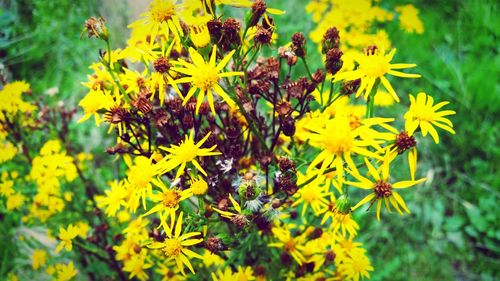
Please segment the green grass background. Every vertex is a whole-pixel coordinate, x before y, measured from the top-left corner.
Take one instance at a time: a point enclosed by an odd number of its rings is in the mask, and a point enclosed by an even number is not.
[[[375,270],[372,275],[373,280],[498,280],[500,276],[500,193],[498,125],[500,97],[498,80],[500,65],[498,38],[500,28],[497,17],[498,0],[465,0],[461,1],[420,1],[412,3],[419,8],[426,32],[422,35],[405,34],[394,24],[387,28],[393,43],[398,49],[395,61],[417,63],[417,72],[424,76],[420,80],[400,79],[393,83],[401,96],[424,91],[440,100],[452,101],[449,108],[458,112],[451,118],[458,132],[454,137],[442,132],[440,146],[426,140],[419,143],[420,175],[430,178],[426,184],[403,193],[413,214],[404,217],[386,216],[380,223],[374,220],[374,213],[361,213],[357,215],[361,225],[360,238],[366,245]],[[88,0],[80,1],[7,0],[2,2],[0,13],[0,62],[12,71],[12,79],[23,79],[30,82],[35,93],[45,93],[48,88],[58,87],[60,93],[53,97],[47,97],[52,103],[61,100],[74,106],[86,91],[80,84],[89,72],[88,65],[97,59],[97,49],[104,47],[94,40],[79,40],[84,20],[90,16],[104,14],[114,32],[121,35],[113,38],[115,46],[124,42],[126,36],[124,26],[129,20],[125,2]],[[276,19],[281,39],[285,41],[297,30],[307,34],[313,27],[309,16],[304,12],[305,0],[270,1],[269,6],[286,9],[288,14]],[[12,249],[5,247],[0,250],[1,258],[0,277],[7,273]],[[99,136],[87,147],[80,146],[87,150],[102,148]],[[383,1],[382,6],[393,7],[409,1]],[[87,136],[92,133],[89,127],[80,127],[79,136]]]

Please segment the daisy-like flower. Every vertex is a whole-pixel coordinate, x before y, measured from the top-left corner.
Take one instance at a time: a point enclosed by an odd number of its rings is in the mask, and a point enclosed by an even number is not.
[[[345,259],[339,266],[338,270],[349,280],[353,280],[358,281],[359,279],[368,278],[369,280],[370,276],[369,271],[373,271],[374,269],[365,253],[361,251],[353,251],[349,253],[349,257]]]
[[[175,211],[179,208],[179,203],[193,195],[191,189],[178,190],[177,188],[168,188],[163,182],[159,180],[155,180],[154,182],[161,190],[161,192],[154,194],[150,196],[153,202],[158,204],[142,216],[146,216],[158,212],[163,216],[168,215],[174,215]]]
[[[400,100],[394,89],[385,75],[388,74],[395,76],[406,78],[418,78],[422,76],[418,74],[410,74],[398,71],[400,69],[411,68],[416,66],[416,64],[399,63],[391,64],[391,61],[397,49],[393,49],[387,54],[385,54],[385,50],[381,50],[372,47],[364,50],[363,54],[354,56],[354,60],[360,65],[357,69],[336,74],[334,81],[349,81],[361,79],[361,83],[355,97],[359,97],[363,93],[366,100],[378,78],[387,91],[393,98],[397,102],[401,101]]]
[[[409,214],[410,212],[400,194],[393,189],[401,189],[410,187],[420,183],[426,180],[426,177],[418,180],[402,181],[394,183],[390,183],[389,179],[390,173],[389,168],[391,160],[389,148],[386,152],[383,163],[378,171],[365,157],[365,162],[372,180],[370,180],[358,173],[351,173],[352,176],[360,182],[347,182],[345,183],[362,189],[373,190],[373,192],[366,196],[351,209],[354,210],[363,205],[369,202],[371,207],[376,201],[377,205],[376,208],[377,220],[380,220],[380,212],[383,201],[389,213],[391,211],[390,205],[392,205],[400,215],[404,215],[401,209]]]
[[[110,217],[114,217],[119,210],[120,210],[121,206],[126,205],[124,200],[128,194],[128,192],[125,186],[123,181],[114,181],[109,183],[111,188],[104,191],[106,195],[101,195],[94,197],[97,203],[99,208],[105,208],[105,214]]]
[[[248,266],[244,268],[240,266],[238,266],[238,271],[234,273],[233,272],[230,266],[226,267],[225,268],[223,272],[220,268],[216,271],[218,272],[212,272],[211,274],[213,281],[226,281],[241,280],[239,281],[245,280],[247,281],[256,280],[256,279],[253,273],[253,268],[249,267]]]
[[[160,149],[164,150],[170,153],[170,154],[166,156],[158,163],[162,165],[163,173],[170,171],[179,166],[180,166],[177,171],[175,179],[179,178],[184,172],[187,163],[192,163],[203,175],[207,176],[207,174],[196,159],[196,157],[201,156],[206,156],[221,155],[222,153],[213,151],[216,147],[216,145],[209,148],[201,148],[212,132],[210,132],[197,143],[194,143],[194,130],[192,130],[189,136],[185,135],[185,140],[178,145],[172,145],[168,148],[166,147],[160,146]]]
[[[142,156],[135,157],[134,164],[129,157],[124,157],[125,162],[129,168],[127,172],[128,177],[127,179],[129,186],[132,190],[132,193],[128,201],[128,206],[134,213],[142,200],[143,207],[146,208],[146,198],[152,194],[152,187],[151,182],[153,181],[154,177],[160,174],[163,168],[162,163],[153,164],[153,156],[149,158]]]
[[[435,126],[447,131],[452,134],[455,134],[452,122],[447,118],[445,116],[456,114],[456,112],[452,110],[445,110],[438,112],[437,111],[450,102],[445,101],[434,105],[434,99],[430,96],[423,92],[418,94],[416,100],[414,96],[409,94],[410,100],[410,107],[408,111],[404,116],[405,120],[405,128],[410,136],[411,136],[419,126],[424,137],[429,133],[437,144],[439,141],[439,137],[436,130],[433,126]]]
[[[61,241],[60,243],[56,248],[56,253],[60,252],[64,247],[66,251],[71,251],[72,249],[72,240],[76,238],[78,236],[79,232],[79,231],[78,227],[74,226],[72,225],[74,224],[69,224],[66,230],[62,227],[60,228],[58,237]]]
[[[189,52],[192,63],[190,63],[181,59],[173,63],[178,64],[178,67],[172,67],[172,70],[188,76],[173,81],[176,83],[190,83],[191,87],[183,101],[184,106],[194,94],[198,91],[196,109],[196,114],[198,114],[201,105],[206,95],[212,112],[215,116],[214,97],[214,93],[221,97],[230,107],[234,107],[235,102],[231,99],[219,84],[218,82],[220,78],[235,76],[240,76],[244,74],[243,72],[236,72],[232,71],[226,72],[221,72],[228,63],[234,54],[235,50],[232,51],[228,54],[216,65],[216,60],[217,46],[214,44],[209,61],[206,62],[200,53],[193,48],[189,48]]]
[[[174,213],[170,218],[170,225],[167,224],[165,217],[161,217],[161,225],[164,229],[167,236],[163,242],[154,242],[147,246],[148,248],[155,249],[161,249],[167,258],[167,260],[175,260],[178,268],[182,274],[185,274],[184,269],[186,265],[193,274],[194,270],[188,258],[194,258],[203,259],[202,256],[188,249],[188,247],[201,243],[204,240],[200,238],[194,239],[190,238],[201,235],[201,232],[191,232],[182,234],[182,224],[183,212],[181,212],[176,220]]]
[[[341,235],[345,237],[347,232],[351,236],[356,236],[359,226],[356,221],[352,217],[351,212],[343,213],[338,207],[337,200],[332,193],[330,196],[330,201],[328,205],[327,209],[324,210],[323,217],[320,224],[325,224],[331,218],[331,226],[335,232],[340,231]],[[339,197],[340,200],[343,197]]]
[[[303,187],[299,189],[294,195],[295,201],[292,205],[292,207],[295,207],[302,203],[304,203],[302,207],[302,217],[305,217],[306,210],[310,207],[313,211],[315,215],[319,215],[323,209],[325,209],[328,205],[328,201],[326,198],[331,194],[328,190],[328,186],[324,185],[322,177],[320,177]],[[308,179],[302,173],[298,173],[298,179],[297,184],[299,185]]]
[[[273,227],[272,232],[275,238],[279,239],[279,242],[274,242],[267,245],[271,247],[281,248],[288,254],[301,266],[306,260],[303,253],[306,250],[304,246],[305,240],[303,236],[293,237],[289,229],[285,227]]]
[[[223,217],[228,219],[232,222],[239,227],[243,227],[247,225],[249,221],[246,216],[242,212],[242,210],[240,204],[235,200],[234,199],[230,193],[229,195],[229,199],[234,209],[237,213],[233,213],[219,209],[214,207],[213,209]]]
[[[150,39],[150,43],[153,44],[157,36],[161,32],[167,39],[171,31],[177,42],[180,42],[180,37],[184,35],[180,23],[178,14],[182,8],[181,5],[177,4],[177,0],[153,0],[150,5],[148,12],[141,14],[144,17],[127,26],[134,29],[139,27],[149,31]]]
[[[389,118],[371,118],[360,121],[353,122],[349,116],[341,115],[335,115],[335,117],[326,121],[325,125],[317,124],[310,124],[309,130],[312,132],[308,134],[311,145],[320,149],[321,151],[315,158],[309,166],[307,173],[312,173],[317,164],[323,163],[317,172],[321,174],[330,166],[336,167],[336,171],[339,176],[337,180],[340,185],[342,184],[342,175],[344,171],[344,161],[352,171],[358,171],[352,157],[353,154],[382,160],[380,155],[367,149],[369,146],[379,149],[380,140],[388,140],[392,138],[391,134],[386,135],[369,128],[374,125],[380,125],[384,127],[389,126],[385,123],[394,120]]]
[[[67,265],[65,264],[60,263],[56,264],[57,277],[56,280],[59,281],[67,281],[71,280],[78,274],[78,270],[76,270],[72,261],[70,261]]]

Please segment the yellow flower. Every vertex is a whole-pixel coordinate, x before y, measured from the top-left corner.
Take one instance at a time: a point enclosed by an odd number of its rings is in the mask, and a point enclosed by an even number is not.
[[[370,278],[369,271],[373,271],[374,269],[371,265],[370,261],[367,256],[363,252],[359,251],[353,251],[349,253],[349,257],[347,258],[339,265],[338,270],[349,280],[353,280],[357,281],[361,278]]]
[[[217,147],[215,145],[209,148],[201,148],[212,132],[210,132],[197,143],[194,143],[194,130],[191,131],[189,136],[185,135],[185,140],[178,145],[171,145],[170,148],[160,146],[160,149],[164,150],[170,153],[158,163],[162,165],[162,172],[165,173],[170,171],[179,166],[180,166],[177,171],[175,179],[179,178],[184,172],[187,163],[191,163],[203,174],[207,177],[207,174],[196,159],[196,157],[201,156],[206,156],[221,155],[221,153],[212,151]]]
[[[56,264],[56,270],[57,276],[56,280],[59,281],[68,281],[72,279],[76,276],[78,272],[74,267],[74,265],[72,261],[70,261],[67,265],[63,264]]]
[[[173,215],[179,207],[180,202],[194,195],[190,189],[179,190],[175,188],[168,188],[162,181],[158,180],[153,182],[161,189],[161,193],[152,194],[150,197],[154,203],[159,203],[142,216],[146,216],[156,212],[160,212],[160,216]]]
[[[10,142],[0,142],[0,164],[7,161],[12,160],[10,159],[14,158],[18,151],[16,147]]]
[[[354,210],[368,202],[372,202],[370,206],[377,202],[377,220],[380,220],[380,213],[382,202],[384,202],[387,210],[391,212],[390,204],[394,207],[399,214],[404,215],[400,208],[401,207],[405,212],[410,213],[402,197],[393,189],[401,189],[410,187],[420,183],[426,180],[426,178],[418,179],[420,180],[401,181],[394,183],[389,183],[389,168],[391,160],[389,148],[388,150],[387,148],[383,163],[380,168],[381,170],[381,174],[365,157],[365,163],[368,168],[368,172],[373,179],[373,181],[371,181],[365,177],[357,173],[352,173],[350,174],[360,182],[347,182],[345,183],[359,188],[368,190],[373,189],[373,192],[366,196],[352,208]]]
[[[306,260],[303,253],[306,250],[304,246],[305,238],[301,235],[302,236],[293,237],[290,231],[287,227],[273,227],[272,232],[275,238],[277,238],[280,242],[269,243],[268,246],[271,247],[283,248],[284,251],[288,254],[301,266]]]
[[[182,224],[183,212],[181,212],[176,220],[174,213],[170,218],[170,225],[167,224],[165,217],[161,217],[161,224],[163,227],[167,236],[163,242],[154,242],[147,246],[152,249],[161,249],[165,255],[169,260],[175,260],[178,268],[182,274],[185,274],[184,269],[185,264],[193,274],[194,270],[188,258],[195,258],[202,259],[202,256],[188,249],[188,247],[201,243],[204,240],[200,238],[196,239],[189,239],[202,234],[199,232],[191,232],[182,234]]]
[[[394,9],[399,13],[400,13],[399,18],[401,28],[407,32],[411,33],[414,32],[421,35],[424,31],[423,23],[418,16],[419,10],[410,4],[406,4],[408,5],[399,6]]]
[[[192,191],[193,195],[197,195],[199,196],[203,195],[207,192],[208,188],[208,185],[206,181],[200,176],[196,178],[194,178],[192,179],[190,189]]]
[[[148,275],[145,270],[146,270],[152,267],[153,265],[148,262],[146,254],[141,252],[141,254],[137,254],[132,256],[129,260],[125,261],[124,264],[123,270],[127,272],[130,272],[129,279],[135,278],[136,276],[139,280],[144,281],[149,279]]]
[[[308,184],[300,188],[294,195],[295,201],[291,207],[295,207],[302,203],[304,203],[302,207],[302,217],[305,217],[305,213],[309,206],[311,207],[315,215],[319,215],[328,205],[328,201],[326,197],[331,194],[328,190],[328,186],[324,185],[321,177],[320,177]],[[299,172],[298,177],[297,184],[299,185],[307,180],[306,176]]]
[[[132,189],[132,193],[128,201],[128,207],[135,213],[136,210],[142,198],[142,203],[144,208],[146,208],[146,197],[152,194],[152,187],[151,182],[154,178],[156,176],[160,174],[163,167],[159,163],[153,164],[153,156],[149,158],[143,156],[139,156],[134,159],[134,164],[129,157],[125,157],[124,159],[129,169],[127,172],[128,178],[129,187]]]
[[[72,250],[72,240],[76,238],[78,236],[79,232],[79,231],[78,227],[74,226],[71,224],[69,225],[68,225],[67,229],[60,227],[58,238],[62,241],[60,243],[56,248],[56,253],[60,252],[63,248],[65,248],[67,252]]]
[[[118,181],[114,181],[109,183],[111,188],[104,191],[105,195],[94,196],[99,208],[105,208],[105,213],[107,216],[114,217],[119,210],[121,206],[126,205],[124,200],[128,194],[128,192],[125,187],[125,183],[122,181]]]
[[[232,100],[218,83],[219,79],[234,76],[240,76],[244,74],[243,72],[221,72],[228,63],[236,50],[232,51],[228,54],[216,65],[216,60],[217,46],[214,44],[209,62],[206,62],[200,53],[193,48],[189,48],[190,59],[194,62],[190,63],[181,59],[174,63],[180,66],[171,69],[188,76],[173,81],[176,83],[190,83],[191,87],[183,101],[184,106],[194,94],[198,91],[196,109],[196,114],[198,114],[201,105],[206,95],[212,112],[215,116],[214,97],[214,93],[220,96],[230,107],[234,107],[235,102]]]
[[[368,150],[367,147],[373,147],[379,149],[379,142],[375,139],[389,140],[393,136],[379,133],[372,129],[371,126],[378,125],[385,127],[389,127],[386,123],[394,120],[389,118],[371,118],[360,121],[356,119],[355,122],[348,116],[336,114],[334,118],[328,120],[324,123],[318,122],[309,125],[309,130],[312,132],[308,134],[311,145],[320,149],[321,151],[315,158],[309,166],[307,173],[312,175],[314,167],[322,162],[320,169],[316,172],[321,174],[330,166],[334,166],[339,176],[338,178],[339,184],[342,184],[342,176],[344,169],[344,161],[351,171],[358,171],[352,157],[353,154],[379,159],[383,158],[377,154]]]
[[[418,94],[416,99],[410,94],[410,107],[408,111],[404,116],[405,120],[405,128],[411,136],[419,126],[422,131],[422,135],[425,136],[429,133],[437,144],[439,141],[439,137],[436,130],[433,125],[449,132],[454,135],[455,133],[452,122],[447,118],[443,118],[446,116],[456,114],[456,112],[452,110],[445,110],[438,112],[438,110],[450,102],[445,101],[434,105],[434,101],[432,97],[423,92]]]
[[[47,252],[44,250],[39,249],[35,249],[33,252],[32,257],[32,266],[35,271],[41,267],[45,266],[47,259]]]
[[[180,23],[178,13],[180,9],[180,5],[177,4],[177,0],[153,0],[150,5],[148,12],[141,14],[144,17],[127,26],[134,29],[139,28],[146,30],[150,36],[150,43],[153,44],[160,31],[167,39],[171,31],[176,41],[180,43],[180,36],[184,36]]]
[[[336,74],[334,81],[339,81],[344,80],[349,81],[361,79],[361,83],[355,97],[359,97],[363,93],[366,100],[378,78],[382,84],[395,101],[399,102],[400,100],[389,81],[385,76],[387,74],[400,77],[409,78],[417,78],[422,77],[418,74],[407,74],[396,70],[415,67],[417,64],[411,64],[401,63],[391,64],[391,61],[397,49],[392,49],[391,52],[386,55],[384,50],[382,50],[367,48],[362,55],[355,56],[354,59],[359,65],[357,69]]]
[[[108,91],[95,90],[91,90],[79,103],[79,104],[83,109],[85,113],[83,117],[77,121],[79,123],[83,122],[89,119],[94,114],[96,126],[98,126],[102,121],[98,113],[99,110],[104,109],[108,110],[114,105],[114,101],[112,97]]]
[[[6,206],[7,210],[11,210],[18,209],[23,205],[25,198],[26,197],[19,193],[15,193],[7,197],[7,199]]]
[[[253,274],[253,269],[247,265],[244,269],[242,266],[238,266],[238,271],[234,273],[233,272],[231,268],[232,267],[227,266],[224,270],[218,269],[217,272],[212,272],[211,274],[213,281],[234,281],[232,280],[241,281],[247,281],[256,280],[255,276]]]

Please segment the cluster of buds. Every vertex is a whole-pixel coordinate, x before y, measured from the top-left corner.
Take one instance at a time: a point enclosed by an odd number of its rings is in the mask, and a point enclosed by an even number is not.
[[[276,186],[287,194],[292,196],[298,189],[297,182],[296,165],[294,161],[285,157],[278,158],[278,166],[281,172],[277,179]]]
[[[327,72],[334,75],[342,68],[343,64],[342,58],[343,52],[340,50],[339,45],[340,39],[338,30],[334,27],[330,28],[325,32],[322,43],[322,53],[326,55],[325,62],[325,67]]]

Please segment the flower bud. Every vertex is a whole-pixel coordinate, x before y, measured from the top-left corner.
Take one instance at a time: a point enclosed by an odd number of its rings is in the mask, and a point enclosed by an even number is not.
[[[348,214],[352,211],[351,210],[352,203],[349,197],[344,194],[337,198],[337,199],[335,203],[335,206],[338,212],[342,214]]]

